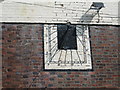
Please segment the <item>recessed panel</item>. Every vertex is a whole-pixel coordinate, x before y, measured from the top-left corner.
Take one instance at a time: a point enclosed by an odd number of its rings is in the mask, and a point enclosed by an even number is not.
[[[75,49],[76,51],[77,47],[77,43],[76,34],[76,29],[75,25],[73,26],[74,25],[67,26],[69,25],[58,25],[57,27],[57,31],[58,37],[57,35],[58,41],[58,49],[65,50],[70,50],[68,49],[74,50]]]

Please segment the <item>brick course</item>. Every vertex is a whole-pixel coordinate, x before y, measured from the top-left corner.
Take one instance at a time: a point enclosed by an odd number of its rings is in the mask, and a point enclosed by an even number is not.
[[[119,40],[118,36],[120,31],[120,28],[116,26],[90,26],[90,33],[91,39],[90,37],[92,51],[93,65],[93,71],[43,71],[43,43],[42,39],[43,37],[42,33],[43,29],[43,25],[41,24],[2,24],[2,60],[3,64],[2,68],[3,72],[2,75],[3,79],[2,83],[4,88],[94,88],[116,88],[120,87],[118,81],[118,77],[120,77],[119,73],[118,75],[119,70],[119,66],[118,61],[119,58],[118,53],[118,47],[120,43],[118,45],[118,40]]]

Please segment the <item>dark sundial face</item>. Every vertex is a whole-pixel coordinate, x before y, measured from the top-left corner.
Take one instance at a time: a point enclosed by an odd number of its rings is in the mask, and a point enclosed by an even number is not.
[[[44,28],[44,61],[45,69],[48,70],[69,70],[67,69],[74,70],[81,70],[92,69],[91,60],[90,44],[89,39],[89,32],[87,26],[75,25],[45,25]]]
[[[76,31],[76,27],[73,25],[67,26],[69,25],[61,25],[63,26],[59,25],[57,27],[57,32],[58,38],[57,36],[58,40],[58,49],[63,50],[77,50],[77,44]]]

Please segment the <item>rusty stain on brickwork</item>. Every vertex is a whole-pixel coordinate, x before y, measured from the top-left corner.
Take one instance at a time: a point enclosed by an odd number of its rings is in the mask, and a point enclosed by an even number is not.
[[[21,12],[21,13],[24,17],[27,13],[27,11],[26,6],[23,6]]]

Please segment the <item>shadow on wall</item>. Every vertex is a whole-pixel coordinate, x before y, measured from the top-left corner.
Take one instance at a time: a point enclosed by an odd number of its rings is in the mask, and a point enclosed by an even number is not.
[[[5,0],[0,0],[0,3],[4,1]]]
[[[81,23],[91,23],[91,22],[96,15],[98,15],[98,19],[96,19],[96,22],[99,23],[100,19],[99,11],[104,7],[104,3],[100,2],[93,2],[91,6],[90,7],[86,12],[80,19]]]
[[[80,17],[80,22],[83,23],[91,23],[91,22],[93,19],[97,14],[97,12],[93,11],[95,12],[91,12],[90,8],[84,15],[82,15],[81,19]]]

